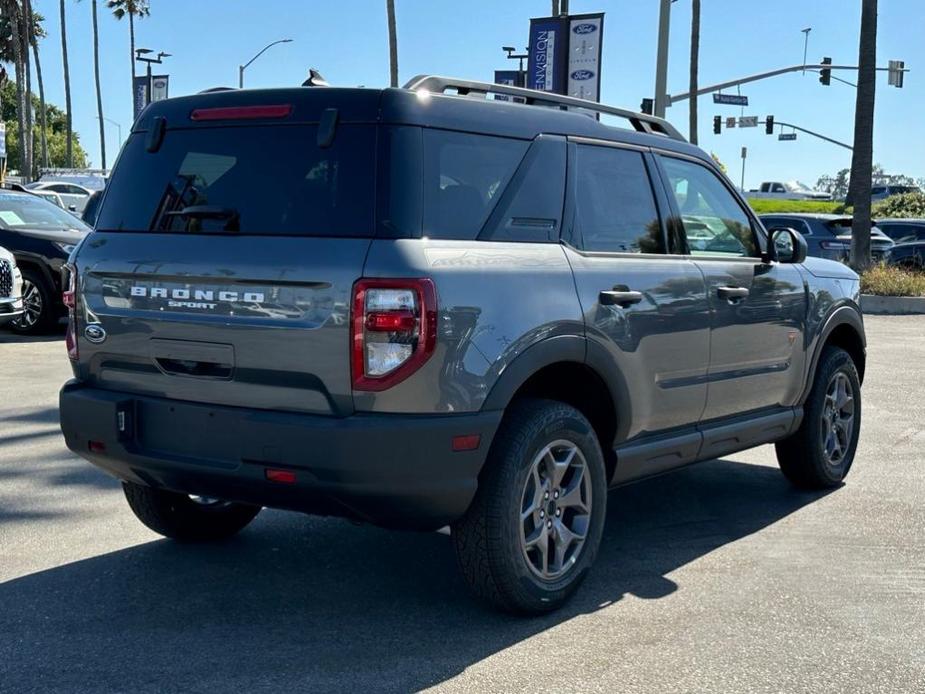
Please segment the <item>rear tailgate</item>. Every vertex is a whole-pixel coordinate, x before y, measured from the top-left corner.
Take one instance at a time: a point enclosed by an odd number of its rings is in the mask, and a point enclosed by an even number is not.
[[[206,403],[338,415],[352,413],[349,326],[350,295],[375,232],[376,124],[378,94],[336,89],[213,94],[161,102],[145,111],[124,149],[104,195],[96,228],[77,254],[78,284],[77,301],[78,377],[100,388]]]

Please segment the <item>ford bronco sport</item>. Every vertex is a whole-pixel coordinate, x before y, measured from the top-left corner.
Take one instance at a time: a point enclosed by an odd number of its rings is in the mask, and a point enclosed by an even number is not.
[[[69,448],[122,480],[129,507],[153,531],[184,541],[212,541],[237,533],[265,507],[340,516],[390,527],[433,530],[449,525],[460,568],[474,592],[506,610],[530,613],[556,609],[574,592],[593,564],[602,534],[609,487],[774,441],[783,474],[800,488],[838,486],[852,465],[859,434],[865,345],[856,274],[840,264],[806,256],[805,240],[789,228],[766,230],[714,163],[665,121],[616,108],[523,89],[423,76],[402,89],[304,88],[213,92],[156,102],[139,115],[104,194],[96,227],[72,256],[65,300],[71,314],[66,344],[75,376],[60,393],[61,425]],[[616,128],[588,115],[588,109],[629,122],[633,129]],[[523,102],[491,99],[496,92]]]

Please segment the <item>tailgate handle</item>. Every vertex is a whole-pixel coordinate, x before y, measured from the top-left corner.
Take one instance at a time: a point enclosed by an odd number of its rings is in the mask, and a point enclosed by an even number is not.
[[[190,376],[203,378],[230,379],[234,368],[234,351],[232,345],[176,340],[155,339],[150,339],[150,353],[158,368],[165,373],[172,375]]]

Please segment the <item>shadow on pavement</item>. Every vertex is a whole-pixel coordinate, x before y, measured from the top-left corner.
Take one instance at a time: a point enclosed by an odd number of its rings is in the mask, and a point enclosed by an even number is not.
[[[592,612],[629,594],[655,600],[681,588],[666,576],[681,566],[770,525],[821,497],[793,491],[776,469],[720,459],[611,492],[604,542],[594,571],[574,600],[563,610],[542,618],[522,619],[494,613],[471,600],[456,573],[449,538],[438,534],[401,534],[342,522],[267,511],[237,538],[219,545],[193,546],[159,540],[15,579],[0,585],[0,678],[12,691],[53,686],[58,689],[189,691],[214,690],[416,690],[442,682],[489,656],[577,615]]]

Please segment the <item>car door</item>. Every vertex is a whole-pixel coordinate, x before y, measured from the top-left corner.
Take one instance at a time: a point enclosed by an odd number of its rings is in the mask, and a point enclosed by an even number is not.
[[[589,340],[589,361],[599,354],[626,394],[625,401],[618,404],[617,443],[659,432],[689,428],[692,436],[682,441],[687,449],[665,451],[666,455],[618,455],[618,475],[625,479],[658,471],[658,466],[670,467],[694,456],[700,439],[694,432],[706,402],[705,380],[709,359],[709,310],[703,276],[691,258],[677,252],[677,243],[669,243],[665,216],[659,208],[667,212],[663,189],[649,175],[657,175],[649,152],[605,142],[578,140],[569,142],[569,176],[564,235],[566,255],[573,269]]]
[[[691,247],[691,256],[704,275],[711,313],[710,359],[707,402],[703,417],[704,422],[767,408],[788,407],[795,403],[803,387],[802,379],[806,346],[805,323],[807,303],[803,277],[797,266],[762,260],[763,231],[755,218],[733,193],[731,187],[712,167],[696,159],[663,154],[658,157],[675,213],[686,236],[707,239]]]

